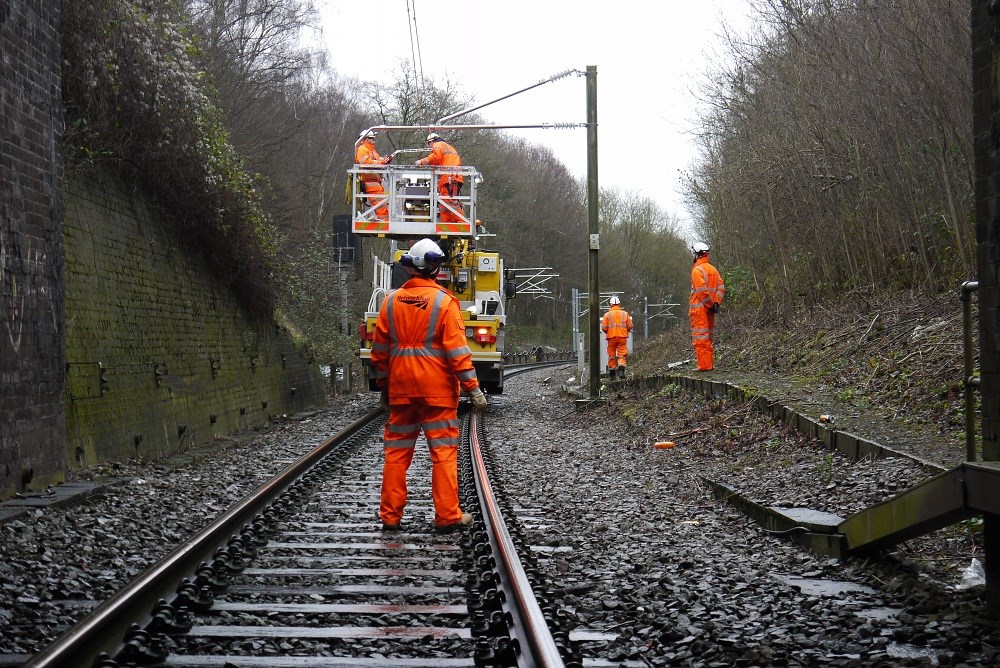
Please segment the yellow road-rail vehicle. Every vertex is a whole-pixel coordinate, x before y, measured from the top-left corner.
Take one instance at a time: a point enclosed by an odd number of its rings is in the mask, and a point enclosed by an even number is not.
[[[422,238],[433,238],[448,255],[436,280],[460,300],[467,339],[480,384],[487,393],[500,394],[503,390],[505,307],[514,292],[514,281],[505,271],[501,254],[481,247],[489,236],[476,217],[476,188],[482,177],[473,166],[441,167],[402,165],[385,165],[380,167],[356,166],[349,171],[352,197],[352,231],[358,235],[391,239],[387,261],[374,257],[372,292],[359,332],[359,356],[371,390],[377,390],[370,362],[370,355],[378,313],[387,294],[403,285],[409,276],[398,260],[413,243]],[[439,197],[436,185],[441,174],[462,174],[465,183],[462,193],[446,201]],[[379,176],[385,192],[377,195],[364,194],[362,176],[374,174]],[[388,208],[388,217],[379,218],[378,213]]]

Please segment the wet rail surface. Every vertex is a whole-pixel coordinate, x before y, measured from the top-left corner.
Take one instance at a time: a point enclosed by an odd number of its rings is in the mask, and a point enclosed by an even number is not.
[[[550,585],[540,580],[531,545],[525,542],[515,517],[541,514],[543,509],[510,508],[502,499],[502,490],[489,484],[490,455],[484,419],[464,416],[459,476],[462,505],[474,515],[474,524],[457,533],[441,534],[434,531],[430,487],[430,465],[422,435],[409,474],[409,498],[401,532],[383,532],[376,515],[381,481],[383,415],[376,411],[344,438],[267,507],[177,585],[174,596],[165,596],[133,620],[101,614],[108,602],[66,634],[89,652],[93,646],[80,640],[88,627],[97,635],[119,634],[117,646],[92,662],[80,660],[87,652],[45,650],[26,666],[96,665],[105,668],[130,665],[199,666],[439,666],[449,666],[622,665],[601,659],[601,649],[615,635],[567,628],[565,615],[544,596]],[[537,618],[524,617],[520,600],[531,599]]]

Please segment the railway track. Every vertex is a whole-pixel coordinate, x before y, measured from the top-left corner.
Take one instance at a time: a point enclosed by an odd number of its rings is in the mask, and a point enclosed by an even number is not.
[[[463,532],[444,535],[433,532],[429,457],[417,455],[410,470],[410,498],[402,532],[385,534],[374,514],[378,504],[382,459],[381,432],[385,414],[377,410],[309,453],[151,568],[30,661],[25,666],[101,666],[153,665],[197,667],[426,666],[609,666],[622,664],[581,657],[580,640],[592,655],[614,635],[567,628],[566,618],[549,592],[557,589],[540,578],[531,546],[524,541],[518,517],[538,516],[542,510],[510,508],[498,484],[490,480],[491,456],[486,443],[484,421],[472,414],[464,414],[459,476],[462,506],[474,515],[474,523]]]

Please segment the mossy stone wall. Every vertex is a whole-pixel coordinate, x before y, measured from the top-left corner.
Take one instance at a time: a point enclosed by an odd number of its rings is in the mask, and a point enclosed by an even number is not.
[[[118,176],[95,170],[72,170],[64,181],[66,266],[66,445],[69,464],[88,465],[99,461],[158,456],[210,441],[215,437],[264,424],[272,415],[292,413],[324,403],[324,383],[307,349],[296,345],[287,331],[273,322],[250,319],[221,284],[170,234],[168,222],[137,189]]]

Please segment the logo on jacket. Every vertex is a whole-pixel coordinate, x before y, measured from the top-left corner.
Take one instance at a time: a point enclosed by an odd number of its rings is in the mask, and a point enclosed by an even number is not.
[[[428,301],[426,297],[416,295],[418,296],[399,296],[396,301],[413,306],[422,310],[426,310],[428,307]]]

